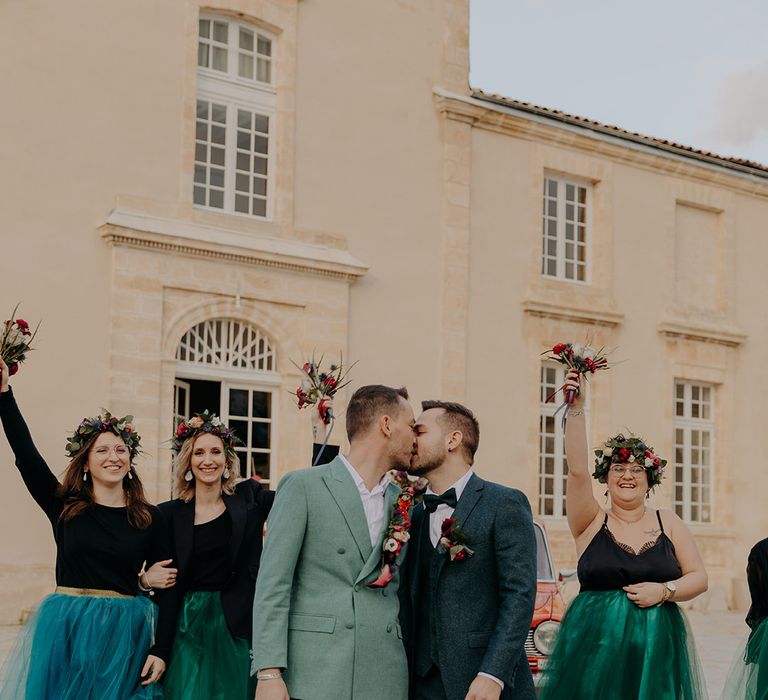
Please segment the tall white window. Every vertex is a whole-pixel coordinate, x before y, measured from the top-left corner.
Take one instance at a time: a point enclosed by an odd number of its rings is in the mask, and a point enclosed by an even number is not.
[[[540,386],[539,433],[540,444],[539,455],[539,514],[560,517],[566,515],[566,501],[565,503],[567,467],[564,448],[564,432],[561,426],[561,414],[554,415],[560,403],[561,393],[556,397],[554,402],[546,403],[546,398],[562,386],[565,380],[563,366],[545,363],[541,365]]]
[[[585,283],[589,282],[589,243],[588,220],[591,191],[589,186],[580,182],[547,175],[544,179],[542,253],[542,275],[558,279]]]
[[[714,390],[711,385],[682,381],[675,381],[674,452],[674,511],[683,519],[690,522],[712,523],[712,501],[714,434]]]
[[[219,17],[203,15],[199,21],[198,54],[198,81],[193,202],[198,206],[263,218],[270,218],[275,124],[275,90],[273,82],[273,39],[267,34],[246,23]]]

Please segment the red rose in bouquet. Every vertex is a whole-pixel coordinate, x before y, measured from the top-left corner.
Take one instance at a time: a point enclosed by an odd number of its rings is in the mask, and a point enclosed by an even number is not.
[[[316,362],[313,355],[313,359],[300,366],[294,362],[293,364],[301,371],[301,384],[295,391],[298,409],[317,405],[318,411],[324,424],[330,426],[326,432],[322,447],[316,457],[315,464],[319,463],[320,458],[332,431],[335,417],[329,404],[337,392],[346,386],[350,382],[347,378],[348,373],[355,363],[346,369],[343,364],[343,357],[338,364],[331,364],[327,370],[322,369],[323,356]]]
[[[596,349],[587,344],[557,343],[549,350],[542,353],[548,359],[562,364],[569,370],[574,370],[587,379],[587,375],[592,374],[600,370],[606,370],[610,368],[606,353],[604,348]],[[564,391],[565,400],[556,413],[563,410],[562,422],[564,426],[568,411],[578,394],[578,390],[566,389],[563,385],[546,398],[546,402],[552,401],[559,391]]]
[[[11,314],[11,318],[5,321],[0,339],[0,355],[8,367],[9,376],[13,376],[18,372],[21,363],[25,361],[27,353],[33,349],[31,346],[37,332],[37,327],[32,332],[28,323],[23,319],[14,319],[18,304]]]

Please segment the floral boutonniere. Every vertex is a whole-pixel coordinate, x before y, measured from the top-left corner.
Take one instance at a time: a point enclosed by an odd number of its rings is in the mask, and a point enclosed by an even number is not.
[[[454,518],[446,518],[441,525],[441,536],[438,545],[440,552],[448,552],[451,561],[460,561],[465,559],[474,555],[475,551],[469,547],[466,537]]]
[[[411,475],[404,471],[392,470],[388,473],[389,481],[400,489],[399,495],[392,511],[382,545],[381,568],[378,578],[367,586],[374,588],[384,588],[389,584],[397,570],[397,559],[405,543],[410,539],[411,515],[412,509],[421,499],[427,487],[428,483],[426,479]]]

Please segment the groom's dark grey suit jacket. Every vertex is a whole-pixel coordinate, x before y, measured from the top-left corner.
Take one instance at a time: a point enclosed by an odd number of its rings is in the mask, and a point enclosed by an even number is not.
[[[519,700],[535,700],[535,691],[524,647],[533,614],[536,591],[536,542],[529,502],[522,492],[483,480],[474,474],[468,482],[458,502],[453,515],[475,553],[472,557],[459,561],[450,561],[447,553],[435,557],[431,567],[432,593],[427,597],[436,631],[437,661],[448,700],[463,700],[471,683],[479,672],[490,674],[506,683],[501,698]],[[426,643],[415,639],[416,617],[420,614],[419,603],[424,597],[419,595],[420,557],[432,555],[426,549],[431,546],[421,528],[429,527],[429,515],[421,504],[414,509],[411,536],[400,589],[402,626],[413,680],[414,643]]]

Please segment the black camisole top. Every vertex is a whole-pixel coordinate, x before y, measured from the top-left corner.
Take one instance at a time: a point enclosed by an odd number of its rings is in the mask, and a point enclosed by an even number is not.
[[[676,580],[682,577],[682,571],[676,556],[674,546],[666,534],[658,511],[656,511],[661,533],[655,541],[647,542],[636,554],[628,545],[618,542],[607,527],[608,514],[600,530],[593,538],[581,556],[578,562],[577,572],[582,591],[598,591],[617,590],[629,585],[645,582],[655,582],[662,583]]]

